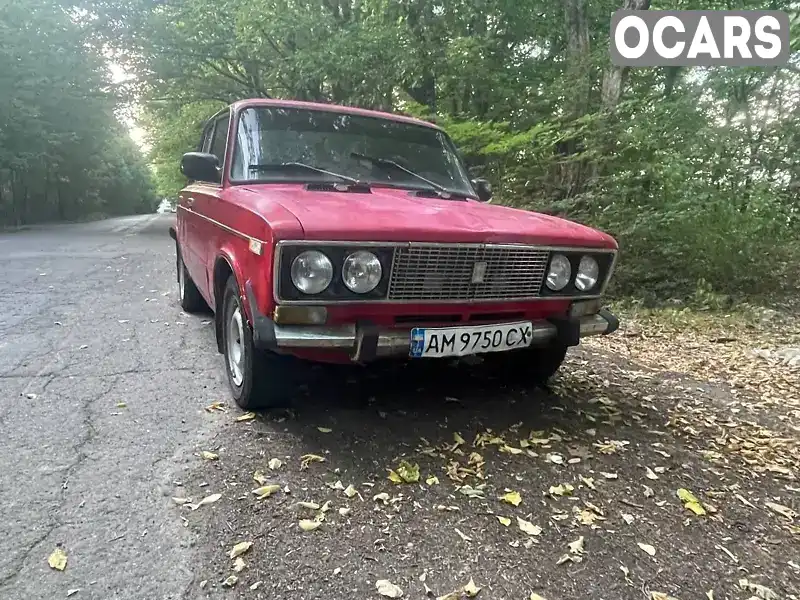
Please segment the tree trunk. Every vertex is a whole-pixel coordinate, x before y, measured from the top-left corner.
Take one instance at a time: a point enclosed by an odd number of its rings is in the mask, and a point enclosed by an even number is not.
[[[624,83],[630,68],[612,65],[605,70],[602,85],[602,107],[605,112],[613,112],[618,104],[622,94]],[[647,10],[650,6],[651,0],[624,0],[622,10]]]
[[[569,114],[573,118],[577,118],[588,113],[591,84],[590,80],[589,31],[585,11],[585,0],[564,0],[567,47],[567,76],[571,91],[570,96],[571,100]]]

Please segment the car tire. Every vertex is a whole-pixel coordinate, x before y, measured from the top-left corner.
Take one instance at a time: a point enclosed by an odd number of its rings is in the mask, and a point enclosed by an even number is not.
[[[207,310],[208,306],[188,272],[179,249],[177,249],[177,277],[179,298],[179,302],[182,309],[189,313],[195,313]]]
[[[299,366],[295,358],[257,349],[254,345],[252,332],[244,311],[236,278],[231,274],[226,284],[222,306],[222,318],[223,344],[228,382],[235,401],[242,409],[249,410],[290,407],[293,396],[299,386],[299,379],[295,376]]]
[[[485,364],[506,378],[514,380],[526,380],[536,384],[545,384],[558,370],[565,359],[568,347],[562,344],[557,344],[544,347],[537,347],[507,352],[490,353],[482,355]]]

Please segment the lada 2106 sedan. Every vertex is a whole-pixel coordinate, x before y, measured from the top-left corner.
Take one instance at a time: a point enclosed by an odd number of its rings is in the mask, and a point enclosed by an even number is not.
[[[214,312],[218,350],[224,354],[232,396],[245,409],[286,405],[304,376],[295,357],[312,361],[368,363],[378,359],[428,360],[479,354],[485,360],[542,382],[556,373],[569,347],[577,345],[583,336],[612,333],[619,321],[599,303],[614,267],[618,245],[610,235],[563,219],[492,204],[489,182],[471,178],[450,137],[438,126],[408,117],[341,106],[274,100],[246,100],[233,104],[208,120],[197,151],[183,155],[180,169],[190,182],[180,193],[175,227],[169,231],[176,242],[180,304],[188,312],[210,307]]]

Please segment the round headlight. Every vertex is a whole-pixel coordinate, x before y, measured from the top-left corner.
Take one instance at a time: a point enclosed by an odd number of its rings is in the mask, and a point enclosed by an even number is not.
[[[578,270],[576,275],[575,286],[578,290],[585,292],[591,290],[597,284],[599,277],[599,266],[596,260],[590,256],[583,256],[580,262]]]
[[[549,289],[553,291],[559,291],[565,288],[570,281],[571,273],[571,265],[569,259],[565,256],[561,254],[556,254],[552,257],[546,280],[546,284]]]
[[[382,274],[382,267],[380,262],[376,255],[367,251],[357,251],[347,256],[343,264],[342,277],[347,288],[356,293],[362,294],[370,292],[379,284]]]
[[[291,267],[291,278],[292,282],[298,290],[306,294],[317,294],[326,289],[333,279],[333,267],[329,258],[322,252],[315,250],[301,252],[293,261]]]

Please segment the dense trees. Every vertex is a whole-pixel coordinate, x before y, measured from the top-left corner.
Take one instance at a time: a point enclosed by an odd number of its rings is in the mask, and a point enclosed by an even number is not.
[[[610,15],[621,7],[642,9],[763,8],[756,0],[341,0],[77,0],[82,4],[81,19],[136,77],[128,91],[140,99],[145,109],[160,193],[173,195],[183,182],[177,167],[181,153],[195,145],[202,120],[231,100],[256,96],[295,98],[403,111],[439,121],[456,138],[473,170],[492,179],[500,202],[563,215],[601,227],[619,237],[623,250],[617,290],[684,295],[709,286],[725,292],[775,289],[796,285],[800,198],[800,78],[798,65],[765,69],[614,68],[608,57]],[[771,7],[793,12],[792,2],[777,0]]]
[[[50,0],[2,0],[0,6],[0,225],[18,225],[35,221],[79,219],[94,214],[121,214],[152,210],[155,196],[143,158],[114,113],[118,103],[110,87],[107,63],[92,45],[86,32],[60,3]]]

